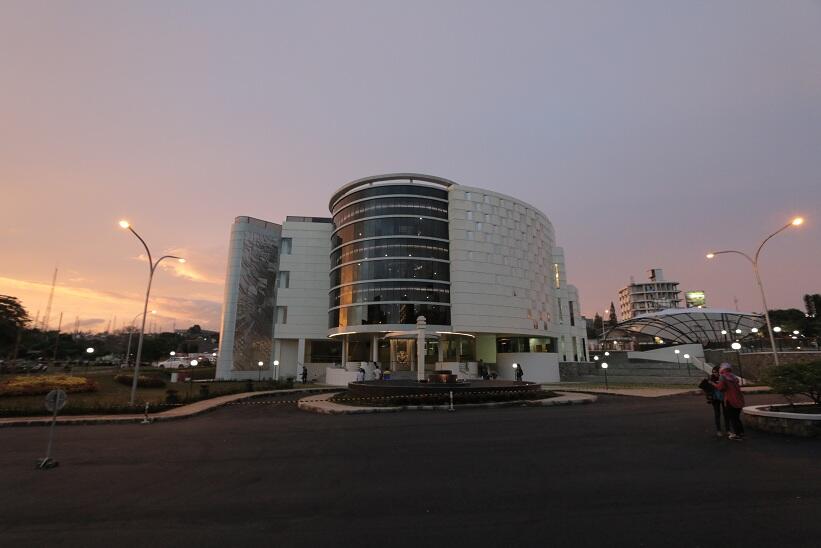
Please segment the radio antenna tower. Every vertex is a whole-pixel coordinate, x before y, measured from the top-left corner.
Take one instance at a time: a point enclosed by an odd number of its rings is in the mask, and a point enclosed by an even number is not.
[[[47,304],[44,315],[42,319],[42,331],[47,332],[48,330],[51,311],[53,299],[55,288],[58,270],[55,266],[51,288]]]

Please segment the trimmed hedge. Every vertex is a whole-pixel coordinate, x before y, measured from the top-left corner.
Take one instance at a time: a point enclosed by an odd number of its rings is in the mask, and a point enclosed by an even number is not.
[[[147,376],[139,375],[137,382],[137,386],[141,388],[161,388],[166,386],[166,382],[161,378],[157,376]],[[133,374],[122,373],[115,376],[114,380],[119,383],[128,386],[132,386],[133,380]]]
[[[15,396],[38,395],[46,394],[55,389],[61,389],[69,393],[94,392],[99,388],[95,382],[85,377],[81,377],[65,375],[43,375],[41,376],[18,376],[0,384],[0,396]]]

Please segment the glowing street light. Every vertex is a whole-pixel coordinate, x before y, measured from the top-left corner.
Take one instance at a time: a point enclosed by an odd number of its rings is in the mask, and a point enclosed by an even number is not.
[[[609,390],[609,386],[607,372],[609,366],[606,362],[602,362],[601,366],[604,371],[605,379],[605,386],[606,390]]]
[[[782,330],[783,329],[779,326],[777,326],[772,329],[775,333],[780,333]]]
[[[96,350],[92,347],[88,347],[87,349],[86,347],[86,352],[90,355],[94,353],[95,351]]]
[[[143,238],[138,234],[127,220],[121,220],[118,225],[124,229],[129,230],[142,244],[147,254],[149,266],[149,277],[146,292],[139,339],[129,405],[133,406],[135,401],[139,370],[143,345],[147,309],[153,277],[157,267],[165,259],[175,259],[184,264],[185,259],[171,255],[165,255],[154,261],[149,248]]]
[[[275,360],[273,361],[274,369],[274,377],[278,382],[279,372],[279,364],[280,364],[279,360]]]
[[[177,355],[176,354],[176,352],[174,351],[170,351],[170,355],[173,356]]]
[[[261,381],[261,374],[264,363],[263,361],[258,361],[259,372],[258,381]]]
[[[798,335],[801,333],[797,330],[794,330],[793,333],[793,335]]]
[[[753,269],[757,284],[759,288],[762,300],[767,327],[772,349],[774,365],[779,366],[778,355],[767,305],[765,292],[759,271],[759,260],[760,254],[765,244],[772,238],[781,232],[793,226],[797,227],[803,224],[804,220],[801,216],[795,218],[765,238],[758,247],[753,257],[741,251],[733,250],[714,251],[707,254],[707,259],[713,259],[716,255],[733,253],[740,255],[750,262]]]
[[[199,363],[198,360],[194,359],[193,358],[190,362],[190,366],[192,367],[196,367],[198,364]]]

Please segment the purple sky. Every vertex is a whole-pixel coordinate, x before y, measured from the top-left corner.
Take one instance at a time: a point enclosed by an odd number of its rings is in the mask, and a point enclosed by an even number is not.
[[[519,197],[544,211],[554,224],[586,314],[603,310],[632,275],[643,280],[646,268],[661,267],[685,289],[704,289],[711,306],[761,310],[750,268],[740,258],[726,257],[707,264],[703,254],[713,247],[752,250],[761,238],[799,213],[808,219],[804,227],[781,234],[765,251],[762,270],[772,307],[800,306],[802,293],[821,291],[821,3],[808,1],[610,2],[386,2],[43,2],[6,0],[0,4],[0,252],[0,292],[21,296],[33,315],[45,307],[52,269],[58,263],[61,279],[51,315],[99,329],[116,314],[120,325],[140,312],[146,274],[138,242],[115,226],[118,218],[128,217],[156,250],[183,253],[191,260],[185,268],[159,273],[155,291],[160,327],[198,323],[217,328],[229,227],[234,216],[246,214],[279,222],[286,214],[325,216],[330,192],[349,180],[383,172],[420,171]]]

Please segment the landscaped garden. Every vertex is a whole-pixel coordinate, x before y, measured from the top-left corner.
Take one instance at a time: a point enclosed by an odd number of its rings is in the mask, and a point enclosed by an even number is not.
[[[199,368],[183,372],[193,374],[194,381],[171,382],[171,371],[145,367],[140,373],[135,407],[129,406],[133,372],[111,368],[97,369],[92,367],[86,371],[55,374],[29,375],[10,374],[0,376],[0,416],[27,416],[48,414],[44,406],[44,395],[53,389],[64,389],[69,395],[67,404],[59,414],[102,414],[142,412],[148,402],[150,412],[162,411],[179,405],[224,395],[252,391],[292,388],[293,384],[291,380],[275,382],[269,380],[257,381],[207,381],[214,377],[214,368]]]

